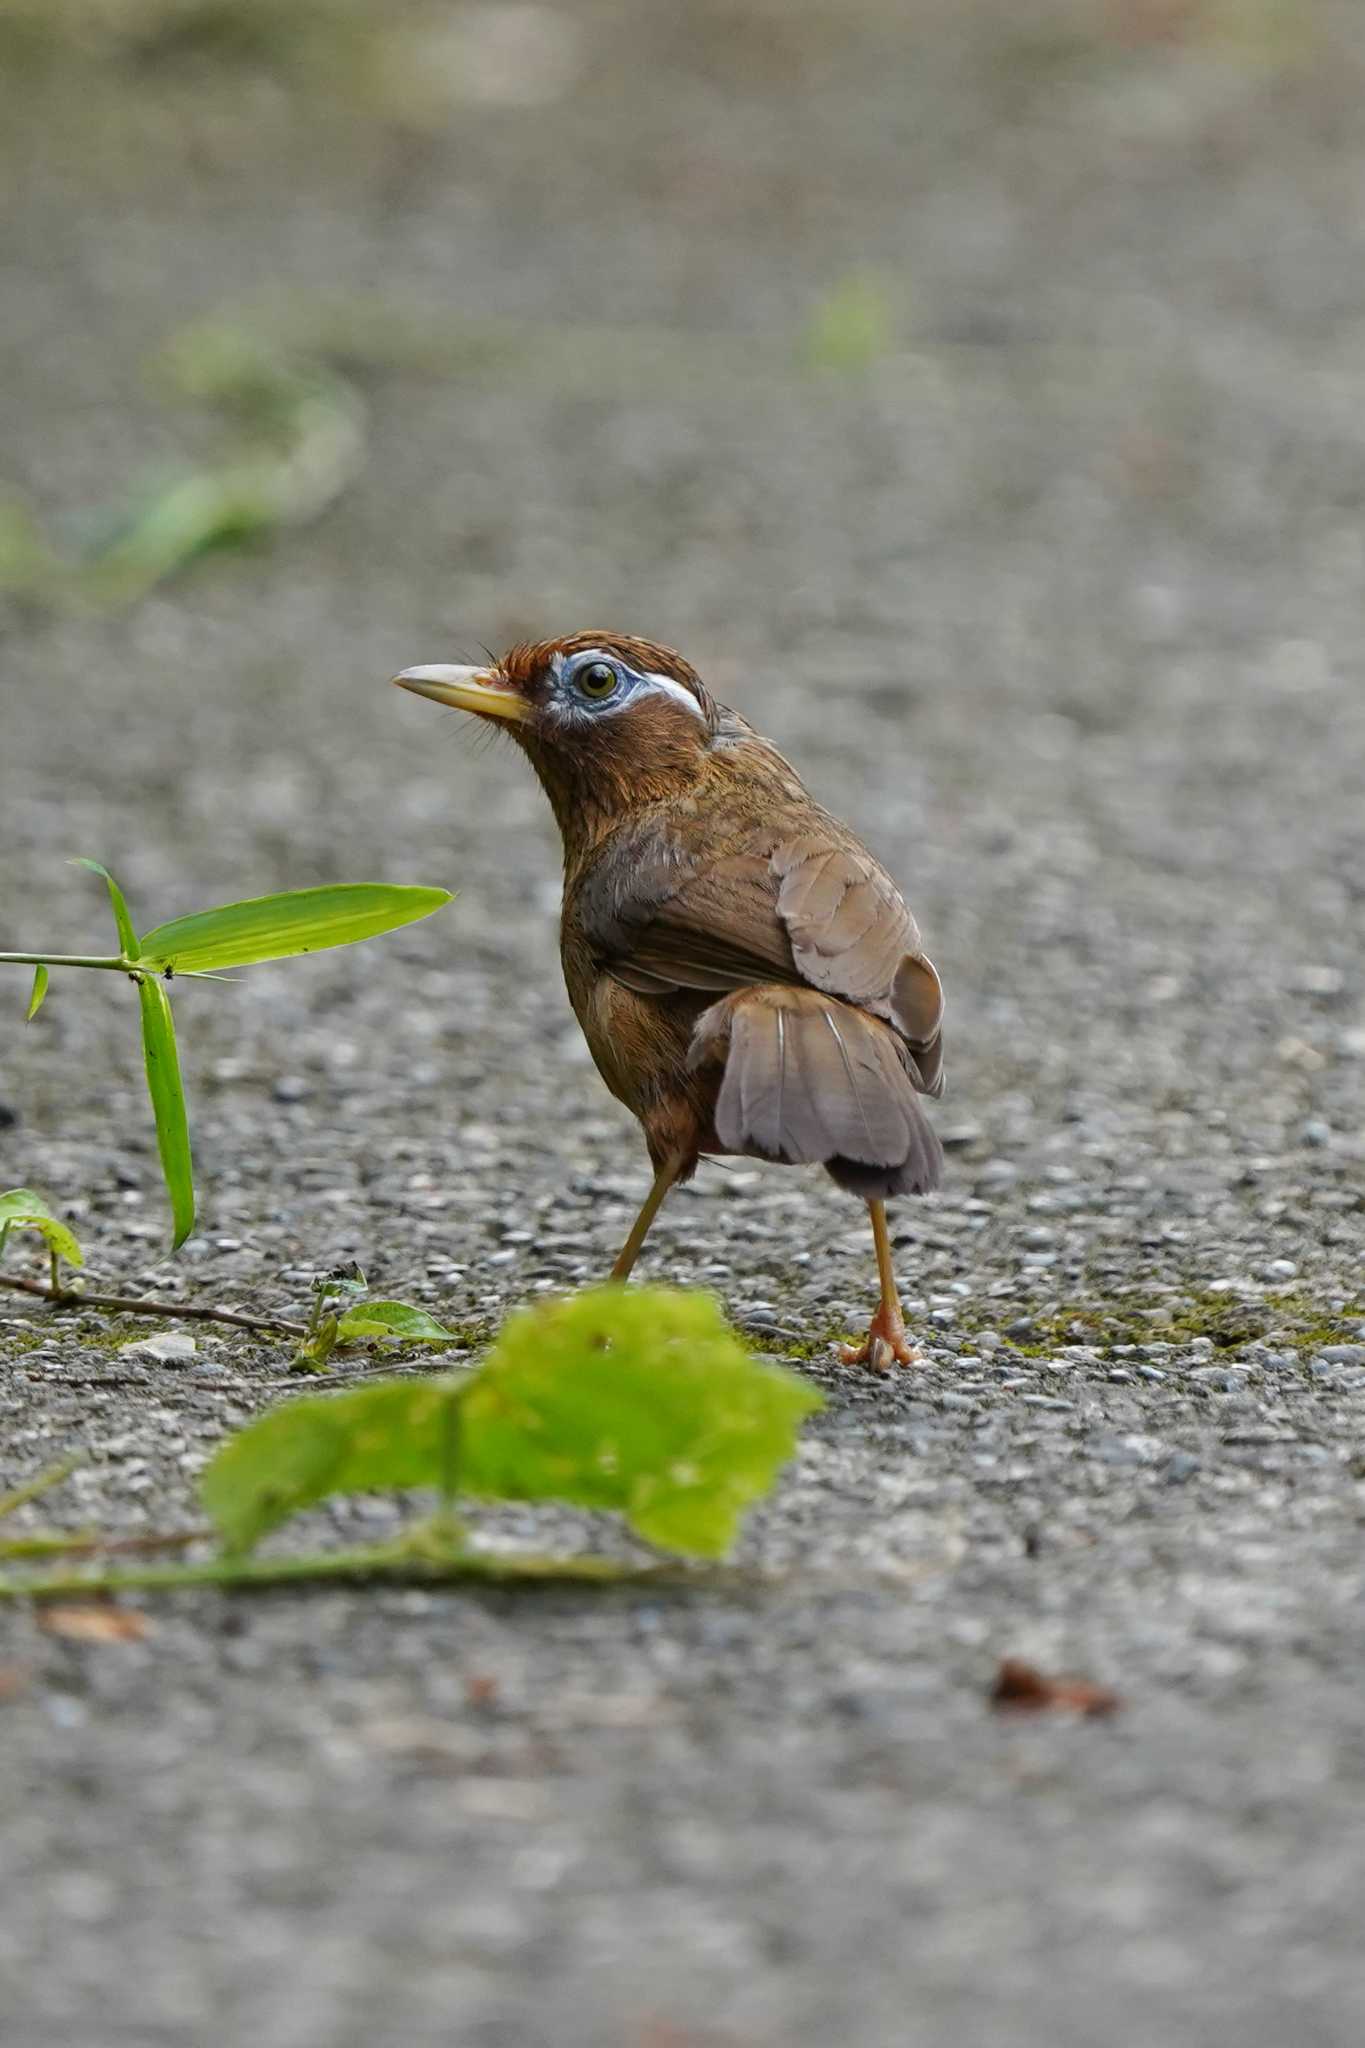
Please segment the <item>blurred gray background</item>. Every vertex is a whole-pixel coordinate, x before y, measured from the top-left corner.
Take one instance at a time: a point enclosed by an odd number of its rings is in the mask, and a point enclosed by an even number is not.
[[[0,6],[0,946],[104,950],[108,909],[70,854],[108,862],[144,924],[228,898],[337,878],[446,883],[457,904],[394,938],[177,998],[201,1182],[201,1231],[172,1264],[127,1003],[69,976],[26,1031],[16,970],[0,1041],[0,1185],[34,1184],[74,1217],[100,1279],[297,1308],[315,1271],[356,1256],[380,1286],[432,1304],[476,1347],[507,1305],[603,1270],[646,1183],[639,1137],[587,1063],[558,978],[553,826],[521,762],[385,685],[396,667],[594,624],[669,641],[778,742],[900,877],[949,990],[948,1187],[897,1221],[897,1261],[928,1358],[888,1383],[839,1372],[829,1342],[867,1313],[874,1275],[861,1212],[813,1176],[706,1169],[657,1226],[648,1273],[713,1286],[760,1344],[822,1378],[831,1403],[741,1559],[778,1576],[685,1595],[369,1594],[162,1603],[141,1643],[73,1644],[0,1616],[6,1890],[0,1985],[16,2048],[200,2041],[334,2048],[377,2039],[499,2048],[791,2048],[830,2042],[1343,2044],[1359,2038],[1362,1614],[1365,762],[1365,139],[1359,7],[1320,0],[565,0],[556,5],[318,0],[8,0]],[[93,1316],[62,1322],[0,1306],[0,1486],[81,1445],[90,1461],[52,1511],[136,1529],[193,1513],[192,1478],[223,1429],[285,1392],[278,1349],[208,1336],[179,1368],[118,1351],[144,1330]],[[1115,1684],[1127,1705],[1112,1723],[1002,1722],[984,1704],[997,1660],[1013,1652]],[[568,1519],[492,1517],[493,1533],[582,1540]],[[377,1502],[318,1519],[371,1533],[392,1511]]]

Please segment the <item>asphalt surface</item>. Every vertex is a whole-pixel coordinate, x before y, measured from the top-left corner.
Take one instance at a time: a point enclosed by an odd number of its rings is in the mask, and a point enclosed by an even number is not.
[[[445,882],[460,895],[440,917],[368,948],[259,970],[177,998],[202,1185],[200,1233],[171,1261],[126,991],[68,975],[27,1030],[16,972],[0,1047],[0,1185],[35,1184],[73,1217],[99,1280],[297,1311],[315,1272],[356,1257],[380,1287],[432,1305],[474,1351],[508,1306],[603,1271],[647,1182],[642,1146],[590,1068],[558,980],[553,827],[521,763],[383,685],[396,666],[596,622],[672,641],[784,748],[901,879],[949,991],[948,1184],[896,1214],[897,1261],[927,1361],[884,1380],[839,1369],[830,1342],[868,1311],[875,1273],[860,1211],[816,1175],[709,1168],[664,1211],[642,1271],[717,1289],[737,1323],[828,1391],[793,1469],[746,1530],[733,1581],[689,1588],[204,1595],[147,1603],[141,1640],[82,1643],[0,1613],[0,2002],[7,2048],[346,2048],[375,2041],[499,2048],[887,2048],[904,2043],[1340,2048],[1359,2039],[1365,1828],[1362,1523],[1365,1500],[1365,693],[1360,634],[1365,456],[1365,153],[1350,10],[686,6],[411,11],[384,97],[307,48],[171,41],[10,63],[0,153],[7,190],[0,472],[59,529],[211,430],[166,408],[143,366],[178,322],[280,292],[323,328],[364,312],[349,366],[370,411],[364,474],[312,528],[206,562],[122,616],[6,608],[0,711],[0,945],[104,949],[107,909],[67,855],[108,861],[145,923],[225,898],[337,878]],[[225,1430],[289,1391],[280,1348],[223,1331],[175,1366],[120,1351],[150,1326],[48,1312],[0,1301],[0,1486],[81,1448],[88,1461],[43,1513],[133,1532],[194,1515],[194,1475]],[[1003,1656],[1114,1687],[1118,1713],[1001,1716],[988,1697]],[[564,1547],[611,1534],[532,1510],[481,1518],[490,1538]],[[316,1516],[311,1535],[380,1534],[393,1514],[377,1501]]]

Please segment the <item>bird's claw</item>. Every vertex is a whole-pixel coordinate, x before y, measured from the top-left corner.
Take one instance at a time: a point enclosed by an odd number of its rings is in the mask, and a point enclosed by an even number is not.
[[[840,1360],[846,1366],[867,1365],[872,1371],[886,1372],[895,1364],[906,1366],[920,1362],[921,1354],[910,1342],[899,1312],[890,1312],[880,1306],[873,1317],[867,1336],[861,1344],[840,1346]]]

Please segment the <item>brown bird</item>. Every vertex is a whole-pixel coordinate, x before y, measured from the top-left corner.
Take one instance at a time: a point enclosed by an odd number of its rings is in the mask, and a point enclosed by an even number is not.
[[[942,988],[898,888],[853,833],[817,804],[776,748],[712,695],[680,655],[641,639],[597,631],[517,646],[487,668],[441,665],[409,668],[393,679],[402,688],[501,724],[526,753],[550,800],[564,844],[561,956],[570,1001],[602,1078],[642,1124],[655,1179],[610,1275],[625,1280],[668,1189],[691,1178],[702,1154],[746,1155],[781,1163],[823,1165],[837,1184],[869,1205],[882,1294],[865,1343],[844,1350],[846,1363],[912,1361],[893,1273],[885,1199],[934,1188],[943,1153],[918,1098],[941,1093]]]

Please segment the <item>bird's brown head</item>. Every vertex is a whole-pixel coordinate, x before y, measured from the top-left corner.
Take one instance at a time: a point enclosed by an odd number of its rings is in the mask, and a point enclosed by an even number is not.
[[[687,785],[702,775],[723,714],[688,663],[674,651],[638,638],[587,630],[565,638],[517,645],[487,667],[434,665],[407,669],[393,679],[398,686],[497,723],[526,751],[552,803],[568,850],[595,837],[631,811]]]

